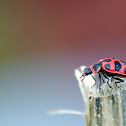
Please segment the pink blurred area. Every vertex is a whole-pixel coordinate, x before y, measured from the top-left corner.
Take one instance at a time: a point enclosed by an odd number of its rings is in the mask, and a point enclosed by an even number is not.
[[[118,57],[122,56],[122,58],[126,60],[125,56],[126,38],[126,1],[122,0],[118,1],[118,0],[103,1],[97,0],[99,1],[86,1],[56,0],[39,1],[39,0],[35,1],[31,1],[25,0],[27,1],[13,1],[3,2],[2,7],[2,34],[3,34],[1,42],[1,53],[2,59],[6,59],[7,57],[28,55],[28,56],[36,54],[46,58],[58,58],[65,57],[69,58],[74,56],[78,57],[80,56],[84,58],[90,57],[92,58],[96,56],[100,58],[109,57]]]

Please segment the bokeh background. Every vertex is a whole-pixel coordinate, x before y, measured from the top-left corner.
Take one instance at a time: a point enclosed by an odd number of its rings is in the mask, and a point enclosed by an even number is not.
[[[0,126],[72,126],[82,126],[86,124],[82,116],[74,115],[61,115],[51,116],[47,114],[48,109],[53,108],[73,109],[77,110],[84,111],[84,105],[78,85],[77,81],[74,76],[74,69],[82,65],[88,66],[102,58],[109,57],[119,58],[120,59],[126,61],[126,0],[113,0],[103,1],[99,0],[95,1],[94,0],[88,1],[84,0],[82,1],[60,0],[38,0],[30,1],[26,0],[12,1],[0,1],[0,75]]]

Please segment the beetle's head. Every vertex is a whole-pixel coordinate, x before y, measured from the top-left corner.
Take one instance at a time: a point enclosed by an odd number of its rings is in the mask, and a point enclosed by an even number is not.
[[[85,68],[84,71],[82,75],[80,78],[82,78],[81,83],[84,80],[85,76],[92,74],[92,70],[89,68]],[[83,78],[82,77],[83,77]]]

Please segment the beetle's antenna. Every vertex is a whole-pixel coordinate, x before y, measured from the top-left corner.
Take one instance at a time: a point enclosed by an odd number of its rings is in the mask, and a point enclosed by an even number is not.
[[[84,80],[85,77],[85,73],[82,74],[82,76],[80,78],[81,79],[81,82]],[[82,78],[83,77],[83,78]],[[81,78],[82,78],[82,79]]]

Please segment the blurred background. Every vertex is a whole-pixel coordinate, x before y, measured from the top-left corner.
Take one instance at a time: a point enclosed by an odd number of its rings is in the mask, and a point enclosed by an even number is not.
[[[53,108],[72,109],[84,111],[84,105],[78,85],[76,78],[74,76],[74,69],[82,65],[90,66],[93,63],[102,58],[108,57],[118,58],[126,62],[126,1],[122,0],[115,0],[103,1],[99,0],[95,1],[94,0],[88,1],[52,0],[38,0],[30,1],[26,0],[12,1],[0,1],[0,125],[3,126],[69,126],[84,126],[85,124],[83,117],[76,115],[61,115],[51,116],[47,114],[48,109]]]

